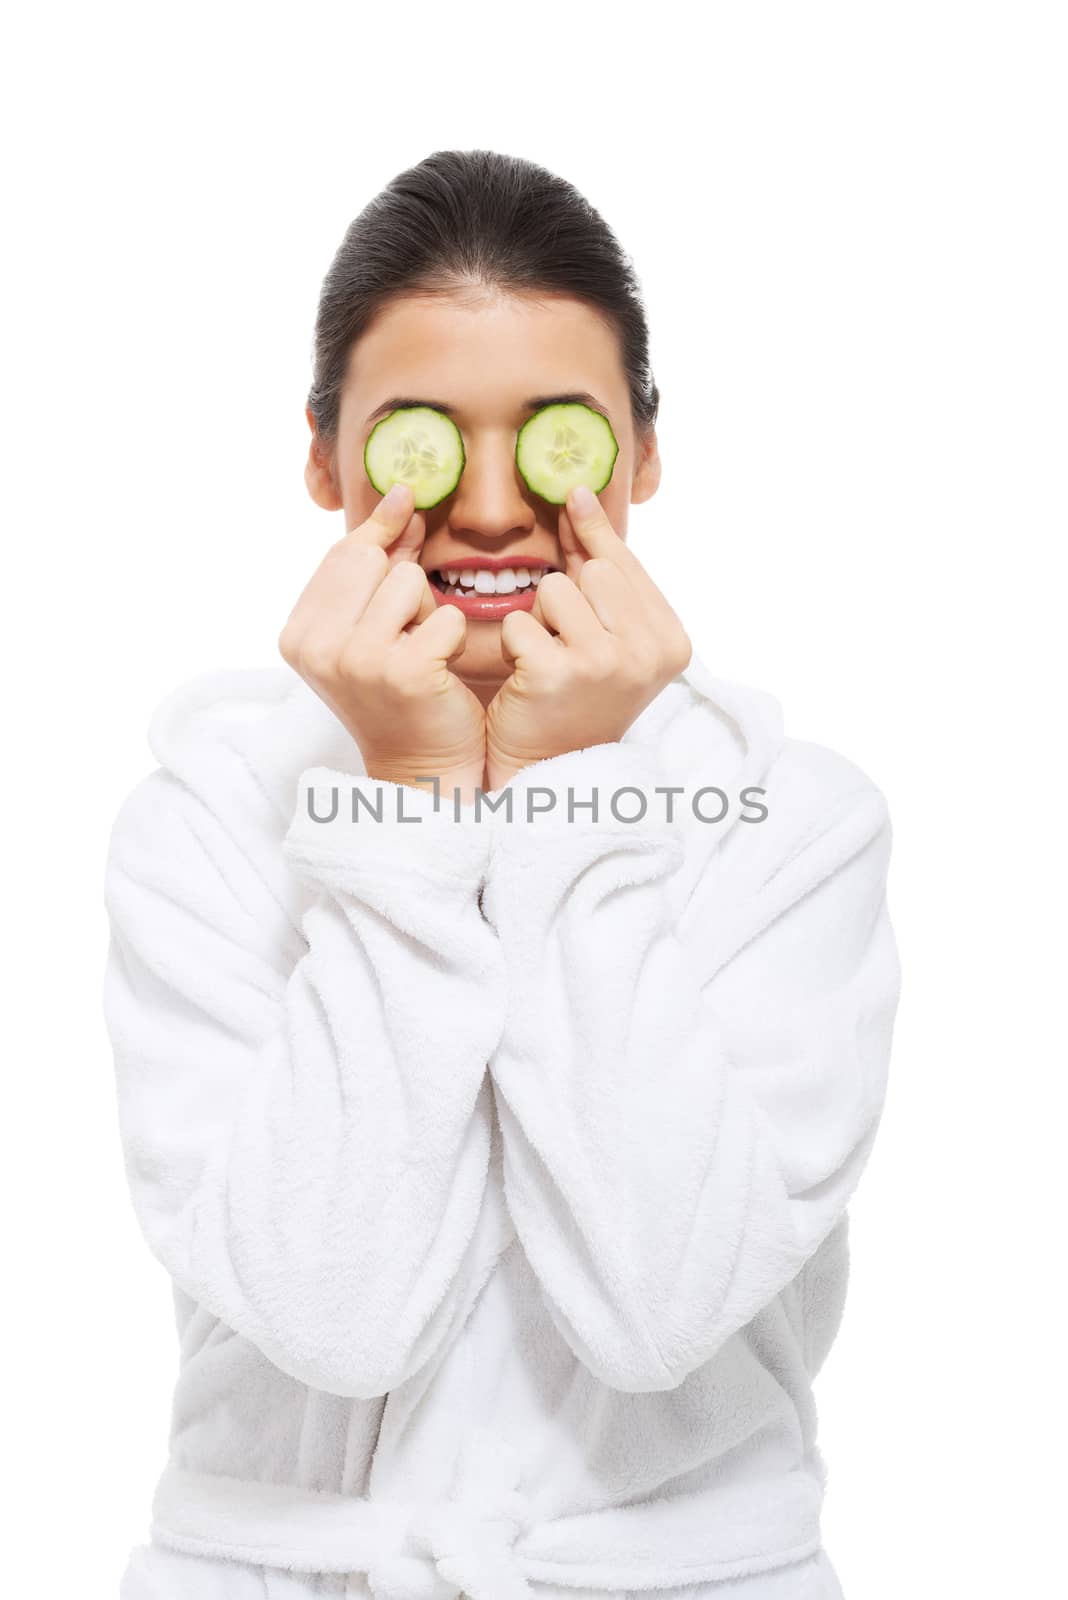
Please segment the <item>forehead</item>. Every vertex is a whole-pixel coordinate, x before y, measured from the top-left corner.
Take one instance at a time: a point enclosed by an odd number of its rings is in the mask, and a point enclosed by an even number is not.
[[[529,396],[582,388],[599,397],[611,416],[629,403],[617,332],[586,303],[567,296],[533,296],[493,293],[478,295],[405,296],[384,307],[353,348],[348,365],[345,402],[360,418],[393,392],[444,401],[467,417],[514,416]]]

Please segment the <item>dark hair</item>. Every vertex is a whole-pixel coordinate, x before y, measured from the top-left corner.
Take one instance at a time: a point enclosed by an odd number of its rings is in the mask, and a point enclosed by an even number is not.
[[[332,445],[336,435],[340,398],[352,347],[385,303],[404,293],[448,292],[466,283],[511,291],[567,293],[588,303],[617,330],[630,390],[632,414],[638,432],[649,430],[656,421],[660,396],[650,368],[646,314],[633,264],[602,217],[570,183],[531,161],[482,149],[437,151],[393,178],[349,226],[322,285],[315,327],[313,381],[307,400],[321,441]]]

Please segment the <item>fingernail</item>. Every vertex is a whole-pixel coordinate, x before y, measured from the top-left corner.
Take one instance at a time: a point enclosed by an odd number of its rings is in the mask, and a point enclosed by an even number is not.
[[[406,502],[410,491],[408,486],[402,482],[395,482],[384,498],[383,504],[389,510],[399,510]]]
[[[578,485],[572,489],[572,505],[575,513],[581,517],[589,516],[596,511],[598,504],[596,497],[587,485]]]

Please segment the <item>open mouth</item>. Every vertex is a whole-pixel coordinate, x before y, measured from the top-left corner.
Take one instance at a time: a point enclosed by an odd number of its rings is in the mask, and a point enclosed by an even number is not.
[[[492,569],[475,566],[460,566],[453,568],[432,569],[427,573],[431,583],[441,593],[451,598],[472,599],[476,597],[506,596],[518,593],[532,593],[547,571],[560,570],[546,563]]]

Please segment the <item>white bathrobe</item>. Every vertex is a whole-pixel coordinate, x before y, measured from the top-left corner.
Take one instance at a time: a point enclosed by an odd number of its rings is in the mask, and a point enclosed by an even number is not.
[[[512,819],[369,778],[343,726],[288,666],[206,673],[165,698],[150,723],[155,768],[125,799],[110,838],[105,892],[112,933],[104,990],[128,1180],[141,1231],[173,1281],[180,1351],[167,1462],[155,1490],[149,1539],[130,1553],[121,1600],[301,1600],[325,1594],[411,1600],[621,1597],[671,1588],[676,1599],[821,1600],[841,1593],[819,1538],[824,1482],[811,1386],[840,1324],[848,1267],[847,1205],[872,1147],[883,1104],[900,971],[885,898],[891,829],[884,797],[860,769],[825,747],[784,737],[780,705],[765,693],[713,677],[696,657],[621,739],[539,762],[512,780]]]

